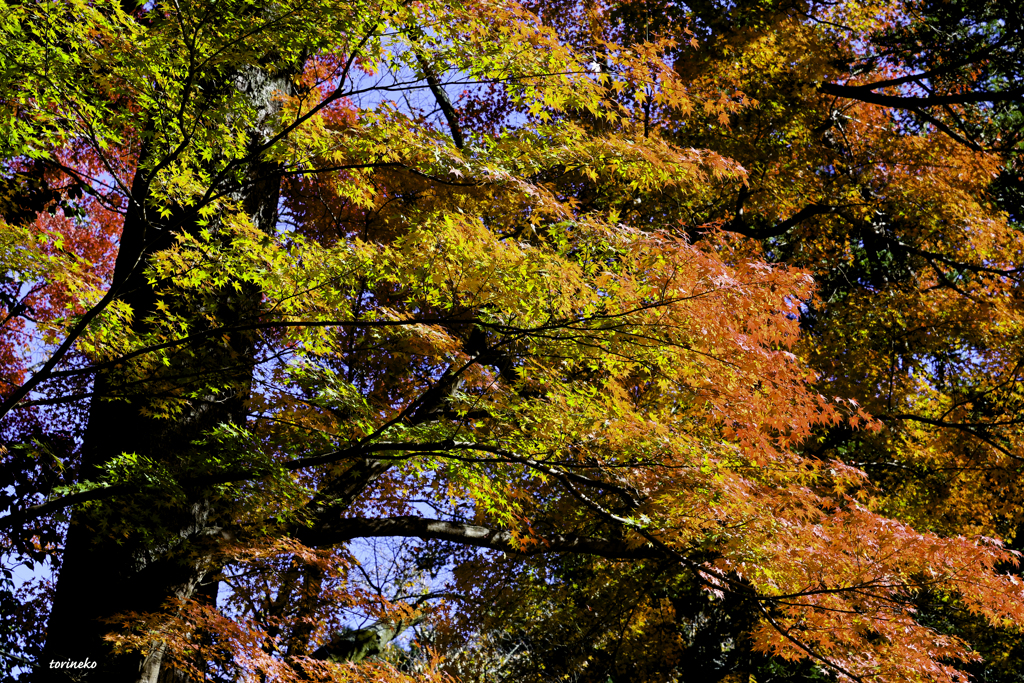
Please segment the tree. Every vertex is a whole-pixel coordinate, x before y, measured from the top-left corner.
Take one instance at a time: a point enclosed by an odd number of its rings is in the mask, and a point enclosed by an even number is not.
[[[600,11],[567,12],[549,25],[518,5],[290,1],[281,3],[41,3],[4,6],[5,226],[5,428],[11,491],[3,524],[12,553],[53,558],[60,568],[34,680],[399,679],[404,665],[374,655],[413,624],[435,623],[434,643],[458,661],[459,641],[475,634],[521,633],[532,654],[544,653],[525,623],[547,610],[552,628],[592,634],[600,666],[616,671],[613,649],[636,654],[658,628],[664,653],[705,652],[707,638],[683,637],[679,620],[701,610],[744,616],[723,627],[739,657],[802,662],[844,678],[956,680],[956,664],[974,658],[968,642],[932,629],[915,617],[922,593],[953,600],[997,626],[1021,619],[1024,607],[1012,553],[984,537],[943,536],[873,511],[864,474],[832,454],[807,448],[824,431],[873,440],[881,426],[853,401],[819,393],[814,372],[795,354],[814,288],[806,270],[768,263],[758,244],[729,234],[754,230],[708,210],[735,196],[741,210],[771,223],[793,198],[735,149],[677,142],[698,129],[718,137],[735,116],[760,116],[743,91],[742,60],[716,60],[688,73],[674,39],[580,42],[602,23]],[[432,590],[357,581],[355,538],[419,538],[406,557],[417,572],[448,565],[454,576],[448,619]],[[783,44],[753,41],[759,60],[782,59],[822,38],[812,22]],[[960,164],[982,160],[940,137],[898,151]],[[448,88],[487,84],[491,98],[457,110]],[[565,672],[583,673],[586,659],[570,648],[556,654]],[[613,612],[623,634],[615,643],[594,626]],[[342,630],[346,608],[375,620],[365,628]],[[643,671],[652,681],[671,675],[672,657]],[[933,192],[954,187],[941,170],[930,177]],[[811,52],[811,72],[820,74],[829,55]],[[424,676],[441,676],[444,664],[426,659]],[[87,661],[97,667],[70,672],[58,663]],[[603,597],[596,609],[579,605],[584,594]]]
[[[1013,43],[1019,39],[1018,19],[996,5],[947,3],[879,4],[856,8],[790,3],[740,3],[728,12],[710,3],[663,4],[656,13],[626,2],[598,27],[632,40],[648,31],[694,32],[701,59],[681,53],[674,64],[690,79],[710,79],[758,102],[730,115],[726,124],[650,108],[644,114],[679,144],[710,148],[743,164],[748,179],[707,194],[705,201],[682,206],[657,199],[630,207],[632,221],[667,209],[690,217],[691,230],[717,219],[726,230],[758,241],[743,243],[749,254],[811,270],[820,289],[802,319],[806,334],[797,352],[819,371],[821,392],[855,398],[886,427],[872,434],[839,425],[819,433],[819,441],[804,444],[809,455],[838,457],[872,475],[875,510],[944,533],[985,533],[1019,545],[1019,350],[1015,336],[1020,267],[1019,198],[1019,115],[1012,85],[1021,79]],[[1004,632],[977,637],[987,657],[1012,663],[1014,636]],[[950,632],[977,634],[977,624],[956,615],[956,608],[934,620]]]

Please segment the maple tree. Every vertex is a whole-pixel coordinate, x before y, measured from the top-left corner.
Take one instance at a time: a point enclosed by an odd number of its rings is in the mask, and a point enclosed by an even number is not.
[[[671,210],[688,217],[691,231],[715,219],[727,230],[759,241],[743,245],[751,253],[811,270],[820,288],[803,318],[805,335],[797,352],[821,372],[821,391],[855,398],[886,425],[880,432],[853,431],[841,423],[804,445],[810,455],[838,457],[872,474],[874,509],[944,533],[986,533],[1019,544],[1018,364],[1016,294],[1020,265],[1019,206],[1019,115],[1017,105],[1019,19],[994,3],[919,3],[902,5],[890,24],[877,20],[896,6],[871,5],[866,15],[815,13],[804,4],[741,4],[726,13],[713,4],[661,5],[651,14],[646,3],[626,4],[602,30],[636,36],[644,31],[693,29],[702,58],[684,55],[675,64],[689,78],[711,78],[758,101],[723,121],[677,117],[669,109],[647,108],[643,113],[679,144],[711,148],[738,161],[749,171],[745,182],[719,188],[700,203],[629,207],[638,221],[649,211]],[[1019,636],[1003,631],[980,636],[976,622],[956,612],[933,618],[951,633],[972,633],[994,667],[1013,668],[1021,653]],[[921,609],[947,609],[927,599]],[[689,624],[706,618],[697,610]]]
[[[973,60],[945,69],[949,44],[924,55],[907,49],[930,5],[742,3],[736,8],[621,5],[360,2],[336,0],[148,4],[72,2],[3,5],[3,308],[4,532],[9,556],[55,563],[59,579],[13,606],[24,632],[4,641],[27,657],[31,680],[392,680],[484,677],[671,680],[689,660],[711,677],[775,669],[854,680],[958,680],[993,627],[1009,635],[1024,613],[1012,542],[1021,507],[1015,491],[1018,235],[989,189],[1008,161],[988,131],[1012,132],[1014,91],[1001,86],[1017,52],[997,33]],[[879,101],[912,81],[903,70],[922,66],[948,79],[929,103]],[[391,553],[392,573],[357,549],[359,539],[413,539]],[[966,610],[949,629],[936,621],[942,603]],[[387,645],[415,625],[420,642],[404,649]],[[1009,93],[985,100],[962,95],[970,90]],[[891,476],[890,462],[916,476]]]

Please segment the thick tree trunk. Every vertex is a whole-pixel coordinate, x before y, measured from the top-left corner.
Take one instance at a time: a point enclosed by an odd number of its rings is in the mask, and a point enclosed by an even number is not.
[[[179,680],[177,675],[162,666],[163,647],[156,641],[150,653],[115,654],[106,635],[122,626],[110,620],[118,615],[157,612],[172,598],[189,599],[205,591],[209,600],[216,600],[216,585],[203,585],[213,569],[211,557],[221,539],[218,532],[219,510],[200,486],[175,500],[159,490],[113,500],[95,508],[79,510],[72,517],[52,607],[43,657],[34,678],[38,681],[125,683]],[[209,396],[206,401],[191,401],[183,416],[173,420],[147,417],[142,409],[150,402],[146,387],[121,387],[114,372],[98,372],[83,445],[78,481],[97,480],[105,464],[125,453],[136,453],[173,468],[187,457],[203,457],[194,441],[218,423],[244,424],[244,405],[255,361],[255,336],[250,333],[233,335],[226,348],[220,337],[183,355],[182,366],[170,369],[181,374],[215,372],[222,386],[225,379],[234,389]],[[175,232],[196,230],[195,217],[181,210],[162,222],[148,217],[149,185],[142,170],[135,175],[113,280],[121,299],[133,307],[135,329],[143,329],[146,316],[155,310],[155,293],[143,275],[145,261],[156,252],[172,245]],[[254,158],[246,160],[251,182],[236,195],[258,227],[273,230],[281,180],[272,167]],[[270,91],[288,86],[287,76],[272,79],[257,71],[238,77],[236,85],[260,107],[262,121],[271,121],[275,107]],[[260,293],[244,286],[241,293],[225,294],[223,307],[217,312],[219,325],[236,324],[258,314]],[[265,131],[255,131],[256,142],[265,138]]]
[[[101,620],[130,609],[154,609],[164,600],[162,595],[143,595],[155,588],[159,594],[174,580],[169,576],[155,576],[159,569],[141,557],[143,549],[130,539],[114,538],[103,530],[103,520],[95,514],[80,511],[73,516],[66,543],[52,608],[39,679],[44,680],[68,680],[68,673],[81,680],[126,679],[128,675],[117,670],[125,663],[114,663],[103,637],[110,627]],[[104,399],[118,394],[115,382],[108,372],[100,372],[95,380],[94,394],[84,439],[79,474],[80,482],[101,477],[103,464],[122,453],[154,453],[153,437],[163,430],[161,425],[139,413],[138,401],[112,402]],[[170,245],[169,231],[149,222],[146,215],[147,182],[144,172],[138,171],[133,182],[132,201],[125,221],[112,285],[122,290],[121,299],[133,307],[136,327],[152,308],[153,296],[142,275],[142,262],[146,255]],[[96,667],[65,670],[61,665]]]

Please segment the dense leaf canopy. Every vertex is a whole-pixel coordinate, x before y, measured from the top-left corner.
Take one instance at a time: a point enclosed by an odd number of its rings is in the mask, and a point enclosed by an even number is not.
[[[4,681],[811,681],[1021,681],[1024,590],[1015,549],[1024,547],[1024,360],[1020,20],[997,3],[930,0],[548,3],[327,0],[41,1],[0,3],[0,442],[3,567],[0,672]]]

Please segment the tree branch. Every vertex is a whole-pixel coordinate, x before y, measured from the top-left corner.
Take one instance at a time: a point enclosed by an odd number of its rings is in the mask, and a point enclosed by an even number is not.
[[[729,222],[722,226],[724,230],[757,239],[764,239],[782,235],[803,221],[815,216],[833,213],[838,209],[832,206],[814,204],[810,204],[789,218],[780,222],[769,228],[759,230],[748,226],[740,213]]]
[[[855,99],[868,103],[901,109],[912,109],[949,104],[989,103],[1018,100],[1024,93],[1024,86],[996,92],[983,91],[949,95],[933,95],[925,97],[912,97],[892,95],[886,95],[876,92],[876,88],[885,87],[887,83],[861,85],[857,86],[824,82],[817,87],[820,92],[842,98]]]
[[[460,149],[464,149],[464,139],[460,127],[457,114],[447,94],[421,49],[414,42],[411,48],[415,55],[418,63],[425,76],[430,90],[447,121],[454,144]],[[418,28],[410,26],[410,33],[415,41],[421,39],[422,35]]]
[[[391,620],[383,619],[366,628],[343,632],[335,632],[330,641],[319,648],[312,655],[313,659],[335,662],[359,662],[368,657],[379,654],[385,646],[411,627],[421,623],[427,618],[424,614],[408,619]]]
[[[318,527],[297,530],[295,535],[300,542],[313,547],[336,545],[357,538],[386,537],[408,537],[440,540],[521,555],[532,555],[555,552],[564,552],[594,555],[612,559],[634,560],[663,558],[665,554],[650,546],[631,547],[627,543],[598,538],[559,534],[550,534],[529,539],[526,544],[518,543],[512,531],[461,523],[410,516],[377,519],[345,518],[322,522]]]

